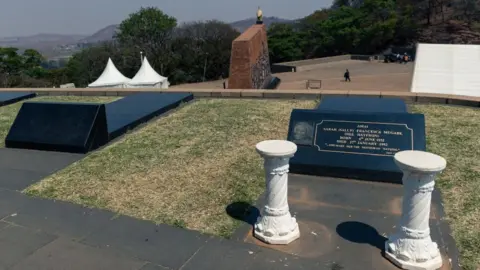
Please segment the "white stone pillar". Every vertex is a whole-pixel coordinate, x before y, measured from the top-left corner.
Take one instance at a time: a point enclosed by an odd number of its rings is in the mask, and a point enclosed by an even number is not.
[[[429,225],[431,201],[431,196],[434,189],[435,181],[435,176],[446,168],[446,160],[439,156],[431,153],[420,151],[402,151],[395,154],[394,158],[397,165],[403,172],[403,185],[404,191],[402,215],[397,233],[389,237],[385,245],[385,251],[386,257],[399,267],[403,269],[414,270],[433,270],[442,267],[442,258],[437,245],[430,237],[430,229]]]
[[[288,201],[288,180],[289,160],[297,150],[297,145],[289,141],[279,140],[268,140],[260,142],[256,146],[257,152],[264,158],[264,162],[266,181],[266,203],[262,215],[257,220],[254,231],[254,236],[264,242],[271,244],[288,244],[300,237],[298,225],[295,218],[290,215]]]

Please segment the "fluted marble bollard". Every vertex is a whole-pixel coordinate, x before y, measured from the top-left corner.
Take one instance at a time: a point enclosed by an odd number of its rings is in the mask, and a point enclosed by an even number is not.
[[[397,233],[393,235],[386,241],[385,248],[386,257],[399,267],[403,269],[428,270],[439,269],[442,265],[442,258],[437,245],[430,237],[430,229],[429,222],[430,216],[431,196],[434,189],[436,175],[445,169],[446,165],[446,160],[439,156],[431,153],[420,151],[402,151],[395,154],[394,158],[397,165],[403,172],[403,185],[404,191],[402,215]]]
[[[288,178],[289,160],[297,150],[297,145],[289,141],[279,140],[268,140],[260,142],[256,146],[257,151],[264,159],[264,163],[266,179],[266,198],[267,202],[263,210],[262,216],[259,217],[255,225],[254,236],[264,242],[271,244],[288,244],[300,237],[298,225],[295,218],[290,215],[288,201]]]

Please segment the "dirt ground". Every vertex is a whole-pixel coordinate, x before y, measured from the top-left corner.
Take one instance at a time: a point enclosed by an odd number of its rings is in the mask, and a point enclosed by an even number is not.
[[[321,90],[333,90],[384,91],[410,91],[411,81],[413,73],[413,63],[404,64],[349,60],[323,64],[314,69],[300,72],[278,73],[274,75],[279,77],[282,81],[278,88],[284,90],[302,90],[306,89],[306,84],[308,80],[322,80],[322,85]],[[223,84],[224,80],[220,80],[202,83],[186,84],[171,86],[171,88],[217,89],[223,89]],[[349,69],[352,82],[343,82],[343,75],[346,69]]]

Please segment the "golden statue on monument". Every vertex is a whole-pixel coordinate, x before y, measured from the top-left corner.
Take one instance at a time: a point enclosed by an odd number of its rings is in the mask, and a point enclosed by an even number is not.
[[[259,24],[263,24],[263,13],[259,5],[257,12],[257,22],[255,23]]]

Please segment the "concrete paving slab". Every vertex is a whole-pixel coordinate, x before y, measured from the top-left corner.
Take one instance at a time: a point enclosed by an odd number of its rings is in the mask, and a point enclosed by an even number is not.
[[[204,247],[199,250],[181,269],[184,270],[225,270],[223,269],[236,270],[244,269],[253,270],[302,269],[332,270],[333,262],[329,263],[301,258],[287,254],[283,254],[278,252],[253,245],[247,245],[233,241],[216,239],[211,241]]]
[[[66,167],[86,156],[82,154],[61,153],[59,152],[41,151],[21,149],[16,149],[0,148],[0,174],[5,177],[0,178],[0,188],[12,190],[21,190],[51,174]]]
[[[85,157],[85,155],[59,152],[20,149],[4,148],[0,148],[0,168],[5,168],[40,172],[51,173]]]
[[[33,270],[87,270],[136,270],[141,268],[145,262],[112,253],[108,251],[86,246],[70,240],[66,238],[60,238],[38,250],[33,254],[14,266],[11,270],[22,270],[26,269]]]
[[[305,204],[312,204],[316,203],[320,206],[350,209],[356,209],[366,211],[377,211],[390,214],[401,215],[403,190],[401,185],[396,184],[371,182],[331,178],[289,174],[289,202],[300,205]]]
[[[29,202],[29,198],[16,191],[4,190],[0,189],[0,219],[2,219],[13,214],[16,214],[21,208],[21,207]]]
[[[0,231],[10,226],[12,225],[8,223],[3,221],[0,221]]]
[[[4,176],[0,180],[0,188],[13,191],[20,191],[33,184],[48,176],[48,173],[31,171],[26,170],[10,169],[0,168],[0,173]]]
[[[142,270],[167,270],[170,268],[163,267],[158,265],[150,264],[152,263],[147,263],[146,265],[139,269]]]
[[[17,224],[37,230],[41,230],[52,234],[70,237],[80,239],[92,232],[100,229],[110,222],[114,214],[110,212],[97,209],[92,209],[69,203],[60,201],[55,201],[46,199],[32,198],[18,210],[14,216],[8,216],[5,221]]]
[[[28,256],[32,254],[37,250],[42,247],[55,240],[58,237],[41,232],[37,232],[29,229],[17,226],[10,226],[0,231],[0,252],[1,256],[0,263],[0,269],[8,269]]]
[[[169,226],[163,224],[157,225],[147,221],[143,221],[128,217],[122,216],[113,220],[102,229],[94,232],[81,241],[81,243],[91,246],[115,250],[141,259],[159,265],[170,268],[177,269],[181,266],[203,246],[212,238],[196,232]]]

